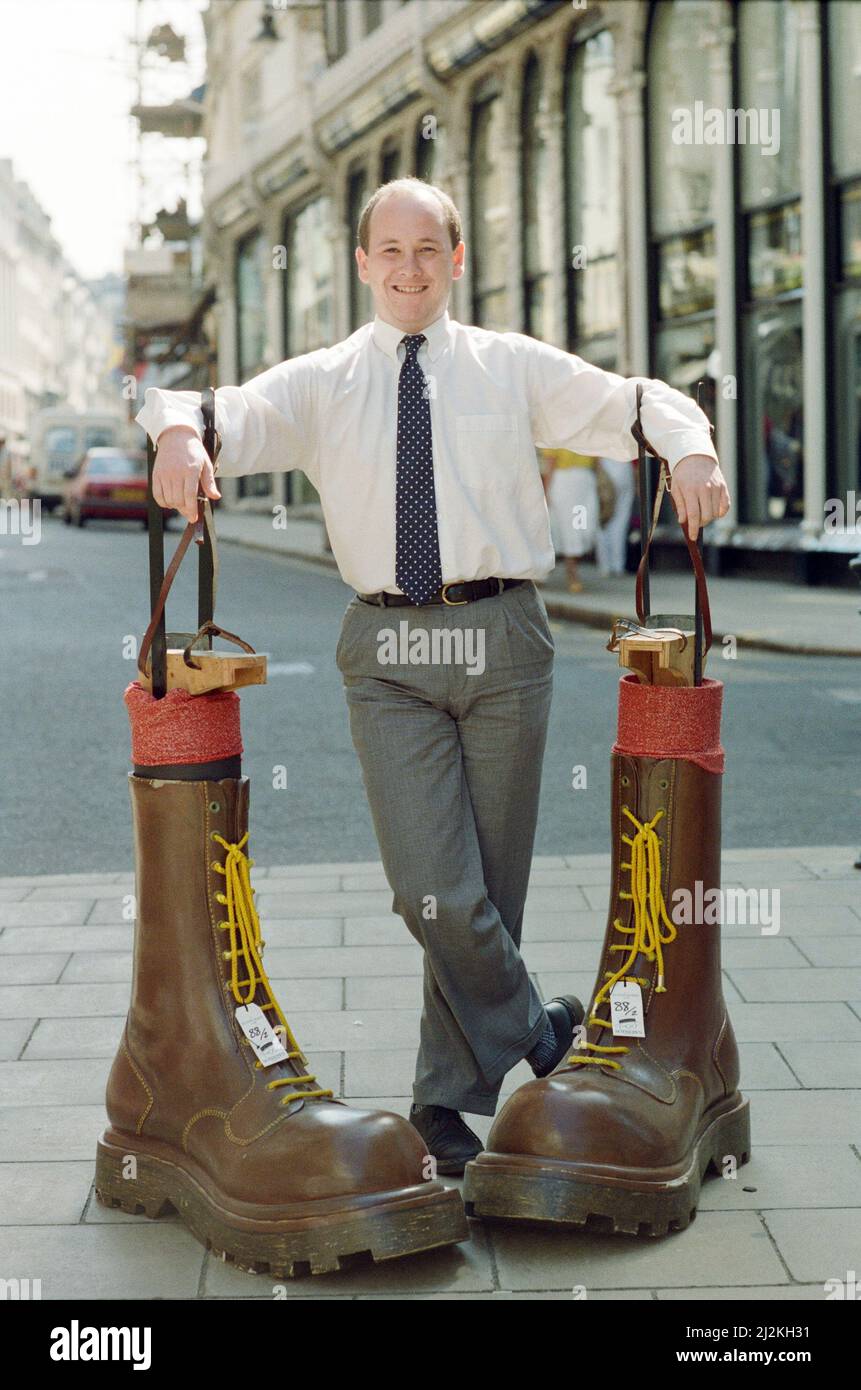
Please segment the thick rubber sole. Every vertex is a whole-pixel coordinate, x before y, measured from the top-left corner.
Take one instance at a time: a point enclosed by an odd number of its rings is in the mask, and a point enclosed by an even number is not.
[[[467,1215],[484,1220],[517,1221],[547,1224],[599,1234],[628,1234],[655,1238],[686,1228],[695,1217],[703,1178],[710,1169],[720,1174],[728,1156],[740,1167],[750,1158],[749,1100],[740,1096],[734,1105],[712,1119],[678,1172],[656,1174],[619,1169],[610,1174],[587,1173],[582,1166],[528,1155],[510,1155],[485,1151],[465,1169],[464,1200]]]
[[[374,1194],[344,1202],[307,1203],[308,1212],[274,1220],[270,1211],[256,1215],[245,1203],[240,1214],[206,1189],[177,1153],[174,1160],[139,1148],[139,1140],[105,1134],[98,1143],[95,1186],[97,1198],[103,1205],[154,1219],[174,1210],[193,1235],[219,1258],[248,1273],[266,1273],[281,1279],[336,1272],[345,1258],[367,1254],[377,1262],[436,1249],[469,1239],[468,1227],[460,1194],[433,1181],[394,1192]]]

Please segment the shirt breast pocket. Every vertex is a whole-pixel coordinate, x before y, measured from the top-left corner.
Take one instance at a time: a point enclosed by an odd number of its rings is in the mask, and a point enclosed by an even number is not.
[[[494,490],[513,484],[518,480],[520,460],[517,415],[508,413],[462,415],[457,417],[457,461],[459,478],[466,487],[477,491]]]

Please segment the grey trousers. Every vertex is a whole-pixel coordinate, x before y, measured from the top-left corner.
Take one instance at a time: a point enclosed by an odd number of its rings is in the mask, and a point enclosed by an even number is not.
[[[413,1101],[492,1116],[503,1077],[536,1043],[546,1022],[542,1001],[527,973],[519,948],[537,815],[542,764],[552,692],[554,645],[542,597],[531,580],[496,595],[460,606],[380,607],[354,597],[345,611],[335,657],[344,682],[351,730],[386,875],[394,895],[392,907],[424,950],[423,1010]]]

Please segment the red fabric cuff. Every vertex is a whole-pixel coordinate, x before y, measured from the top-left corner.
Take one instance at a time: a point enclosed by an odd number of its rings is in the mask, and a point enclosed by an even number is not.
[[[678,758],[690,760],[710,772],[723,773],[725,756],[720,740],[720,730],[723,682],[704,677],[700,687],[664,687],[641,683],[633,673],[620,677],[617,738],[612,751],[618,754],[655,758]]]
[[[205,763],[241,754],[243,748],[240,729],[240,699],[235,691],[219,691],[193,696],[181,688],[170,689],[162,699],[156,699],[136,681],[126,687],[123,698],[128,710],[131,727],[133,763],[144,766]]]

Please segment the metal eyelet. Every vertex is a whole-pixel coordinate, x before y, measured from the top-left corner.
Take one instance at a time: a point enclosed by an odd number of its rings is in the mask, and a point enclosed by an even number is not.
[[[220,811],[221,809],[220,803],[216,801],[211,801],[209,804],[209,808],[210,812],[216,813]]]
[[[230,960],[232,957],[232,951],[222,951],[222,958],[225,960]]]
[[[623,786],[629,786],[630,778],[626,775],[622,775],[620,779],[620,784]]]
[[[668,779],[664,778],[658,781],[658,787],[663,790],[667,789],[669,785]]]
[[[219,832],[214,831],[210,833],[210,837],[211,841],[216,839]]]

